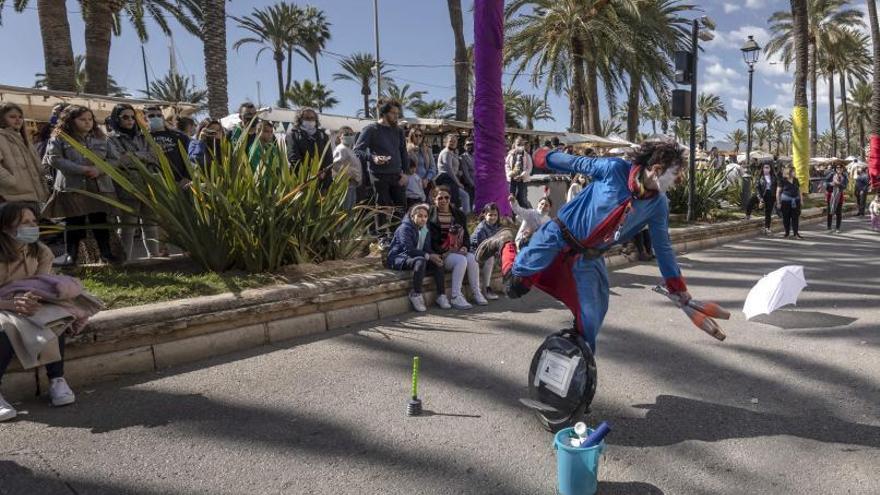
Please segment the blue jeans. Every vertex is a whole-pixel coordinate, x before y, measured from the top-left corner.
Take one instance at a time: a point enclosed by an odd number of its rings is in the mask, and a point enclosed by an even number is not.
[[[0,381],[12,360],[15,355],[12,345],[5,332],[0,331]],[[65,336],[61,334],[58,338],[58,344],[62,360],[52,363],[50,363],[45,366],[47,373],[48,379],[61,378],[64,374],[64,368],[63,359],[65,343]]]

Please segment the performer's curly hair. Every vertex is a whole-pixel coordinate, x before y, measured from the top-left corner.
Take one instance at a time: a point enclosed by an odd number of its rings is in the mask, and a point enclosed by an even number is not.
[[[662,165],[664,171],[673,166],[682,166],[684,162],[684,150],[675,141],[669,140],[648,140],[643,142],[640,146],[631,150],[627,154],[627,159],[638,165],[645,167],[650,167],[656,164]]]

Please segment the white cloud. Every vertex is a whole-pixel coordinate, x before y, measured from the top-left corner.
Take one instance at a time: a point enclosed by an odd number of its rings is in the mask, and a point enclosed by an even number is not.
[[[733,4],[728,3],[724,3],[723,5],[723,9],[726,14],[736,11],[740,9],[740,6]]]
[[[725,36],[730,46],[739,49],[746,40],[749,35],[754,36],[755,40],[763,47],[770,40],[770,34],[765,28],[751,25],[746,25],[731,31]]]
[[[730,68],[726,67],[719,63],[714,63],[708,67],[706,71],[710,76],[718,77],[731,78],[736,77],[740,74],[738,72]]]
[[[758,10],[764,8],[765,4],[765,0],[746,0],[745,4],[746,8]]]
[[[747,100],[735,98],[731,98],[731,107],[735,110],[745,111],[747,108],[747,104],[748,104]]]

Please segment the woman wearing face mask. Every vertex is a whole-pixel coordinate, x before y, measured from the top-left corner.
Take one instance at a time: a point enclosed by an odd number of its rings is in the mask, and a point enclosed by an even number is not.
[[[222,160],[222,150],[221,145],[224,134],[222,125],[218,120],[204,119],[199,125],[196,132],[197,139],[190,140],[188,151],[189,160],[204,170],[212,164]]]
[[[43,175],[40,160],[29,142],[28,135],[24,125],[24,116],[20,107],[12,103],[2,103],[0,107],[0,201],[25,201],[33,203],[38,211],[48,198],[49,192]]]
[[[437,304],[444,309],[451,309],[444,293],[445,289],[443,259],[433,251],[430,232],[427,226],[430,206],[426,204],[419,204],[412,207],[395,232],[389,248],[386,264],[390,269],[405,271],[409,270],[413,272],[412,283],[409,299],[415,311],[423,312],[427,309],[422,292],[423,288],[423,280],[426,274],[430,274],[433,278],[435,283],[435,289],[438,295]]]
[[[360,161],[351,149],[354,144],[354,132],[350,127],[344,126],[338,130],[336,138],[336,146],[333,152],[333,157],[332,170],[334,178],[341,175],[346,177],[348,181],[348,190],[345,202],[345,209],[350,209],[356,202],[356,194],[357,188],[362,182],[362,169]]]
[[[784,237],[788,238],[792,231],[795,239],[804,239],[799,233],[799,218],[803,197],[797,177],[796,178],[793,166],[784,166],[778,182],[776,196],[777,202],[779,203],[782,215],[785,234]]]
[[[762,168],[761,175],[758,179],[756,186],[756,191],[759,199],[758,206],[759,208],[763,207],[764,211],[764,234],[768,235],[772,232],[770,228],[772,215],[776,202],[777,176],[770,164],[764,164]]]
[[[38,241],[39,231],[36,213],[28,203],[15,202],[4,204],[0,209],[0,287],[13,282],[32,277],[50,274],[54,255],[50,248]],[[64,365],[63,360],[46,365],[46,372],[50,381],[50,395],[53,405],[59,406],[74,403],[75,397],[64,379]],[[30,292],[17,294],[10,300],[0,300],[0,311],[26,316],[34,314],[40,308],[40,299]],[[0,380],[15,355],[10,341],[5,332],[0,331]],[[16,417],[16,410],[0,396],[0,421],[5,421]],[[65,338],[64,334],[58,336],[59,349],[63,358]]]
[[[579,157],[555,151],[548,154],[546,160],[548,168],[558,173],[580,173],[592,178],[591,183],[569,203],[560,208],[556,219],[541,226],[518,254],[513,242],[505,242],[502,248],[502,273],[505,278],[505,290],[510,297],[521,297],[534,285],[565,303],[574,314],[575,326],[594,352],[598,333],[608,307],[609,288],[603,253],[613,246],[629,239],[647,225],[656,257],[667,289],[683,301],[690,298],[675,257],[668,233],[668,200],[665,193],[680,177],[683,166],[683,152],[675,142],[663,140],[645,141],[624,159]]]
[[[92,226],[101,225],[91,229],[99,248],[102,260],[106,262],[122,261],[112,253],[109,240],[108,213],[116,214],[108,204],[92,197],[81,194],[74,190],[84,190],[116,199],[113,181],[60,135],[64,133],[105,161],[115,165],[119,158],[114,146],[109,143],[103,132],[96,124],[93,113],[87,108],[72,104],[65,109],[48,145],[43,163],[57,170],[53,193],[43,213],[45,217],[53,218],[64,217],[66,228],[66,258],[61,264],[66,266],[77,264],[79,243],[85,237],[87,224]]]
[[[295,123],[286,136],[287,156],[289,165],[296,169],[305,161],[316,155],[320,157],[321,165],[319,175],[322,189],[327,189],[332,181],[331,167],[333,162],[333,155],[328,136],[324,129],[320,127],[317,114],[313,109],[305,108],[300,111]]]
[[[138,161],[152,170],[156,172],[158,161],[136,121],[135,109],[129,104],[118,104],[112,111],[108,123],[110,130],[109,139],[120,157],[118,166],[133,184],[142,184],[136,163]],[[120,216],[122,225],[120,236],[127,261],[133,259],[134,241],[135,230],[140,229],[144,246],[148,257],[154,257],[159,255],[158,227],[145,218],[150,212],[144,204],[123,190],[118,190],[119,200],[133,209],[133,214],[125,213]]]

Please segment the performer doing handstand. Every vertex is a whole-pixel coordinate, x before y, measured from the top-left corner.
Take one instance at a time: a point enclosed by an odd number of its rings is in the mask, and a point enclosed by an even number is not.
[[[546,158],[548,168],[561,173],[577,173],[590,176],[593,180],[580,194],[559,210],[557,219],[543,225],[517,254],[515,244],[507,241],[501,249],[502,272],[508,297],[521,297],[534,285],[563,302],[574,314],[576,328],[594,352],[596,338],[608,308],[609,286],[603,253],[613,245],[629,239],[647,225],[658,264],[668,290],[684,302],[690,299],[670,242],[668,230],[669,206],[665,192],[679,180],[683,167],[683,152],[674,141],[650,140],[643,143],[628,155],[626,160],[619,158],[596,158],[575,156],[556,151],[549,153]],[[487,242],[486,249],[497,250],[501,238],[494,244]]]

